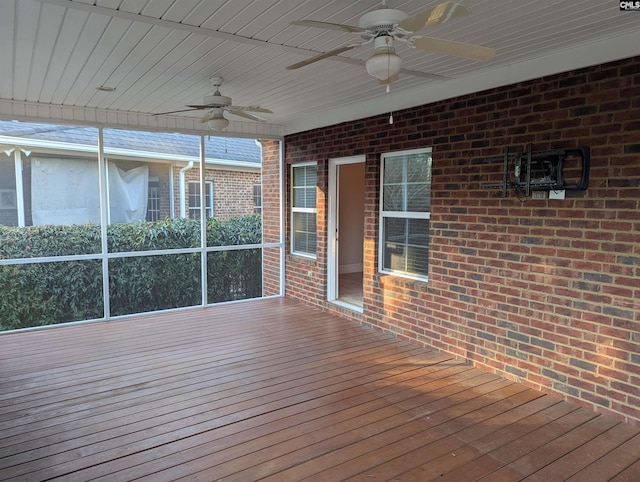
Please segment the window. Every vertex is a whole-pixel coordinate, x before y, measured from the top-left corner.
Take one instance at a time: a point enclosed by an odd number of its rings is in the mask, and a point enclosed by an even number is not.
[[[159,182],[157,178],[150,178],[148,184],[148,191],[147,208],[146,221],[157,221],[160,219],[159,198]]]
[[[253,192],[254,208],[254,212],[258,214],[262,212],[262,185],[260,184],[255,184],[257,185],[253,185]]]
[[[417,279],[427,279],[428,273],[431,171],[432,159],[430,148],[383,154],[381,158],[381,185],[380,254],[379,264],[381,272],[397,274]]]
[[[292,203],[292,218],[291,222],[292,228],[292,245],[291,249],[293,253],[303,255],[316,257],[316,201],[317,167],[315,163],[292,166],[292,191],[291,195]]]
[[[200,181],[189,181],[188,185],[189,215],[190,218],[196,219],[200,218]],[[213,181],[205,181],[205,195],[206,217],[214,217],[213,202]]]

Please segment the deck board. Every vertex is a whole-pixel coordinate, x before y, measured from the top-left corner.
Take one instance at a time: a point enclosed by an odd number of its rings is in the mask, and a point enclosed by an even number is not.
[[[479,370],[449,356],[409,344],[288,299],[270,299],[28,331],[0,334],[0,480],[152,480],[272,480],[276,481],[305,480],[517,480],[635,480],[640,469],[640,428],[609,418]]]

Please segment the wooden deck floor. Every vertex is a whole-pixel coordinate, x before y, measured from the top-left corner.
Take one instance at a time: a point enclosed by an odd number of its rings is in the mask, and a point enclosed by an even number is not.
[[[0,335],[0,480],[107,480],[292,481],[296,480],[423,481],[509,480],[640,481],[640,428],[627,425],[478,370],[445,356],[412,346],[290,300],[272,299],[179,312],[10,334]]]

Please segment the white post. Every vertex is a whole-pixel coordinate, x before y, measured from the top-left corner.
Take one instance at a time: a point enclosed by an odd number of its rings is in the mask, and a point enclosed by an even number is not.
[[[20,148],[15,147],[14,152],[15,178],[16,186],[16,196],[18,220],[18,227],[25,227],[25,214],[24,203],[23,180],[22,172],[23,170],[23,163]]]
[[[179,174],[179,192],[180,200],[179,198],[180,206],[180,218],[186,218],[186,209],[185,190],[186,192],[185,185],[185,173],[193,167],[193,161],[190,161],[187,166],[180,169]]]

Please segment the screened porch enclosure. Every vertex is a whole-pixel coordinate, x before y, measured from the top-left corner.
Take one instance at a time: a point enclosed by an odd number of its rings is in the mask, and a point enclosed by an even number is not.
[[[228,139],[207,136],[9,122],[0,122],[0,193],[3,197],[0,213],[0,331],[75,321],[103,319],[124,315],[281,295],[282,262],[279,158],[280,144],[278,140]],[[263,184],[262,167],[276,172],[267,176],[269,186]],[[268,204],[256,197],[269,191]],[[268,151],[267,166],[263,166],[263,146]]]

